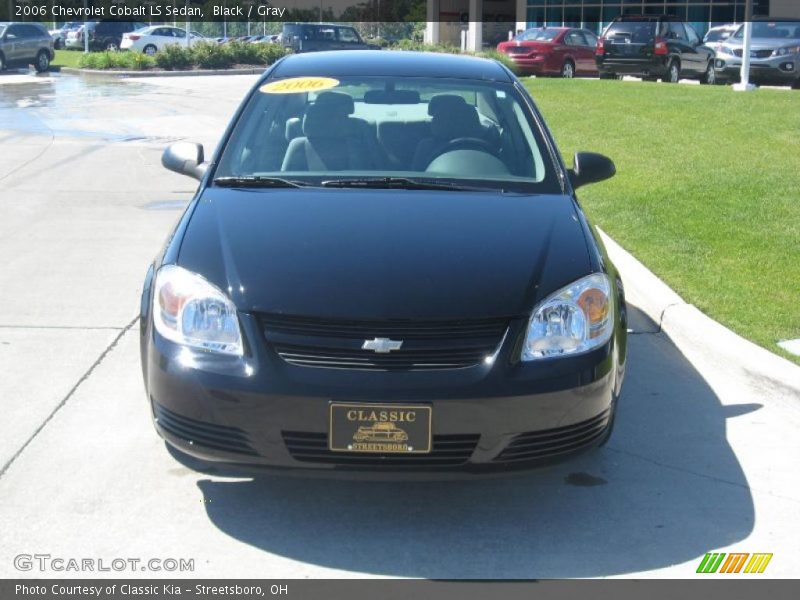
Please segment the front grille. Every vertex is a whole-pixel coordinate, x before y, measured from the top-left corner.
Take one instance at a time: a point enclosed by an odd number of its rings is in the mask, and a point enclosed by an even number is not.
[[[572,425],[545,430],[522,433],[514,437],[508,445],[494,460],[500,462],[510,462],[543,459],[578,450],[598,440],[604,433],[609,423],[610,411],[607,410],[594,418]]]
[[[238,428],[207,423],[179,415],[154,402],[154,409],[157,424],[165,431],[194,445],[237,454],[256,456],[257,452],[252,448],[245,432]]]
[[[361,466],[420,467],[450,467],[462,465],[468,461],[479,440],[480,434],[433,435],[432,450],[429,454],[364,454],[333,452],[329,450],[327,433],[283,431],[282,435],[287,449],[291,456],[298,461],[307,462]]]
[[[769,58],[772,54],[773,50],[769,49],[764,50],[759,50],[751,51],[751,57],[760,59]],[[743,49],[734,49],[734,55],[738,57],[743,57]]]
[[[464,368],[478,365],[496,352],[508,327],[509,318],[450,321],[426,321],[392,320],[380,321],[324,320],[272,315],[263,315],[261,321],[266,340],[283,360],[296,366],[348,369],[381,370],[423,370]],[[376,338],[386,338],[403,343],[399,349],[383,353],[361,349],[364,342]]]

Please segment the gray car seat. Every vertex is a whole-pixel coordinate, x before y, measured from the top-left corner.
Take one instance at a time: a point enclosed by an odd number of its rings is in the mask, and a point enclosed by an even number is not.
[[[412,163],[413,170],[424,171],[433,159],[443,151],[451,141],[460,138],[475,138],[484,139],[485,134],[475,107],[468,104],[462,96],[448,94],[442,94],[431,97],[428,106],[428,113],[432,118],[430,125],[430,136],[422,139],[417,146]]]
[[[302,120],[295,118],[286,120],[285,136],[289,143],[282,167],[282,171],[325,170],[370,170],[381,166],[381,154],[371,127],[365,120],[349,116],[354,112],[354,102],[350,95],[338,92],[322,92],[317,97],[314,103],[309,105]]]

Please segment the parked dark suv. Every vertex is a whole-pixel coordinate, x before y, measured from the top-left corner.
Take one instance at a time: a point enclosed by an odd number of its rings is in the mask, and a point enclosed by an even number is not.
[[[52,38],[46,28],[36,23],[0,23],[0,72],[8,67],[26,67],[32,63],[38,72],[43,72],[48,70],[54,54]]]
[[[112,50],[119,50],[123,35],[147,26],[145,23],[133,22],[101,21],[96,23],[90,33],[90,46],[95,49]]]
[[[683,78],[694,78],[706,83],[715,83],[714,52],[705,46],[692,26],[672,16],[639,16],[628,15],[616,18],[606,29],[598,41],[595,58],[599,73],[601,78],[615,78],[620,75],[636,75],[648,80],[661,79],[666,82],[674,83]]]
[[[370,45],[365,42],[354,27],[344,25],[332,24],[288,23],[283,26],[281,38],[284,47],[290,48],[294,53],[334,50],[379,49],[379,46]]]

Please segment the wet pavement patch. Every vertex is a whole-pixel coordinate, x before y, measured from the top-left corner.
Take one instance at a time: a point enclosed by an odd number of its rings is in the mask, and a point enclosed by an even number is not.
[[[578,473],[570,473],[564,480],[566,484],[581,487],[593,487],[608,484],[607,480],[600,477],[596,477],[587,473],[580,472]]]

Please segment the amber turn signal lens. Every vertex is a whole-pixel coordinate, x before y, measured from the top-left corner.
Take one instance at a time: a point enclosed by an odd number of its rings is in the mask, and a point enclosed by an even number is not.
[[[582,292],[577,300],[577,303],[589,319],[589,337],[592,338],[601,334],[602,326],[609,314],[609,301],[608,296],[598,289],[594,288],[589,288]]]

